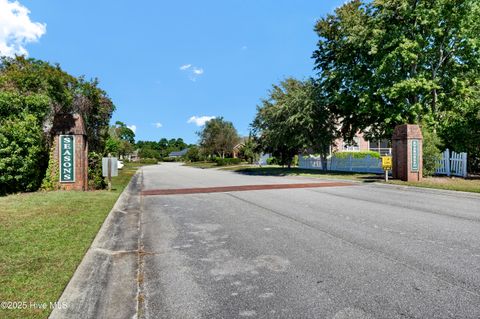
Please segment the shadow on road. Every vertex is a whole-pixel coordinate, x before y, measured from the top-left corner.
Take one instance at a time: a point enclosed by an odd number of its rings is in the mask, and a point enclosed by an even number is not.
[[[332,171],[312,170],[296,168],[268,167],[250,167],[235,170],[235,172],[242,174],[248,175],[261,176],[301,176],[324,177],[326,178],[331,177],[352,179],[363,182],[367,183],[371,182],[375,182],[383,180],[383,174],[368,174],[345,172]]]

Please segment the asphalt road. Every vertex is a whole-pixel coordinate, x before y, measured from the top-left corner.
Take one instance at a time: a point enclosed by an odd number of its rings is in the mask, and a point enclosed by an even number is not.
[[[368,184],[350,186],[296,189],[261,190],[238,192],[141,196],[140,231],[140,318],[451,318],[480,318],[480,196],[467,194]],[[173,163],[143,168],[142,190],[264,184],[320,182],[309,178],[247,176],[224,171],[190,168]]]

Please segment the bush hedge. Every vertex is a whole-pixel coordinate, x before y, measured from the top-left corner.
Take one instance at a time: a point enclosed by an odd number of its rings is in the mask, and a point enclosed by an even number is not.
[[[278,165],[279,163],[278,159],[275,157],[269,157],[271,158],[267,158],[266,163],[268,165]]]
[[[425,125],[422,126],[423,144],[422,142],[423,148],[423,176],[430,176],[434,175],[438,164],[438,160],[441,159],[441,150],[440,152],[441,141],[435,131]]]
[[[215,163],[216,161],[217,166],[221,166],[236,165],[240,164],[243,161],[239,158],[215,158]]]
[[[184,159],[190,162],[197,162],[206,160],[205,156],[204,156],[198,146],[191,146],[188,150],[184,157]]]
[[[174,162],[181,161],[184,159],[177,157],[166,157],[162,158],[162,161],[165,162]]]
[[[375,158],[379,158],[381,157],[379,153],[378,152],[370,151],[340,151],[342,152],[337,152],[333,154],[334,157],[339,158],[346,158],[350,157],[355,158],[364,158],[368,156]]]
[[[0,127],[0,194],[12,193],[24,191],[35,191],[40,187],[47,167],[48,159],[48,150],[45,146],[42,129],[35,116],[28,114],[16,119],[8,119],[1,122]]]
[[[104,189],[108,186],[102,173],[102,161],[103,155],[95,152],[90,152],[88,155],[88,186],[90,190],[96,190]]]
[[[156,164],[158,163],[158,159],[154,158],[143,158],[139,160],[139,163],[144,164]]]

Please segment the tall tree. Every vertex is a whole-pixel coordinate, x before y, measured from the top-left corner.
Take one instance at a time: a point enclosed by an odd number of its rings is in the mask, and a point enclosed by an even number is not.
[[[85,81],[82,76],[78,80],[73,103],[73,111],[81,114],[85,121],[89,146],[89,150],[94,152],[101,153],[104,151],[106,141],[109,136],[109,123],[115,108],[115,106],[105,91],[99,88],[99,83],[97,79],[90,81]]]
[[[239,136],[232,122],[226,121],[222,117],[218,117],[206,122],[204,128],[198,134],[200,138],[199,144],[204,151],[205,154],[213,155],[217,155],[223,158],[232,152],[234,147],[239,142]]]
[[[251,164],[258,159],[260,154],[258,152],[259,147],[258,146],[255,140],[252,135],[251,133],[244,141],[242,147],[240,148],[239,157],[242,158]]]
[[[116,121],[115,126],[116,136],[120,139],[124,141],[126,141],[132,144],[135,144],[135,133],[124,123],[120,121]]]
[[[350,138],[359,130],[378,137],[391,135],[393,129],[397,124],[410,123],[423,123],[435,127],[440,126],[452,109],[465,110],[471,103],[479,104],[480,40],[480,3],[475,0],[434,0],[430,1],[412,0],[378,0],[368,1],[354,0],[343,5],[330,15],[318,21],[315,29],[319,37],[318,48],[313,55],[320,82],[324,90],[329,107],[339,116],[342,132],[345,137]]]
[[[320,153],[325,160],[336,133],[335,118],[329,111],[325,104],[320,90],[312,80],[304,81],[288,78],[272,88],[267,99],[263,100],[261,105],[257,107],[257,114],[252,124],[252,128],[260,146],[265,152],[269,152],[281,158],[282,164],[291,165],[294,156],[305,149]]]
[[[53,137],[50,132],[55,115],[63,113],[79,113],[83,116],[88,136],[89,150],[103,152],[106,139],[108,135],[108,123],[115,107],[104,91],[98,87],[98,80],[87,81],[82,78],[76,78],[63,71],[59,65],[52,65],[43,61],[23,57],[7,58],[0,58],[0,155],[1,159],[0,168],[0,187],[4,192],[28,190],[34,190],[40,183],[45,174],[47,167],[48,150],[52,143]],[[12,131],[12,127],[19,131]]]
[[[105,148],[105,153],[117,154],[120,156],[125,156],[132,153],[134,149],[135,143],[135,133],[124,123],[120,121],[116,121],[115,125],[111,126],[109,130],[109,137],[107,140]]]

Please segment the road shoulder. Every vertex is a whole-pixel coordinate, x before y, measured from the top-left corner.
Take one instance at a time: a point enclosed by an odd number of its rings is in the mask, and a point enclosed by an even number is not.
[[[49,318],[55,319],[60,318],[118,318],[118,314],[122,314],[122,318],[131,318],[136,315],[137,307],[137,291],[138,247],[140,204],[140,197],[139,193],[142,183],[142,170],[139,170],[134,176],[113,207],[88,251],[58,301],[58,307],[53,310]]]

